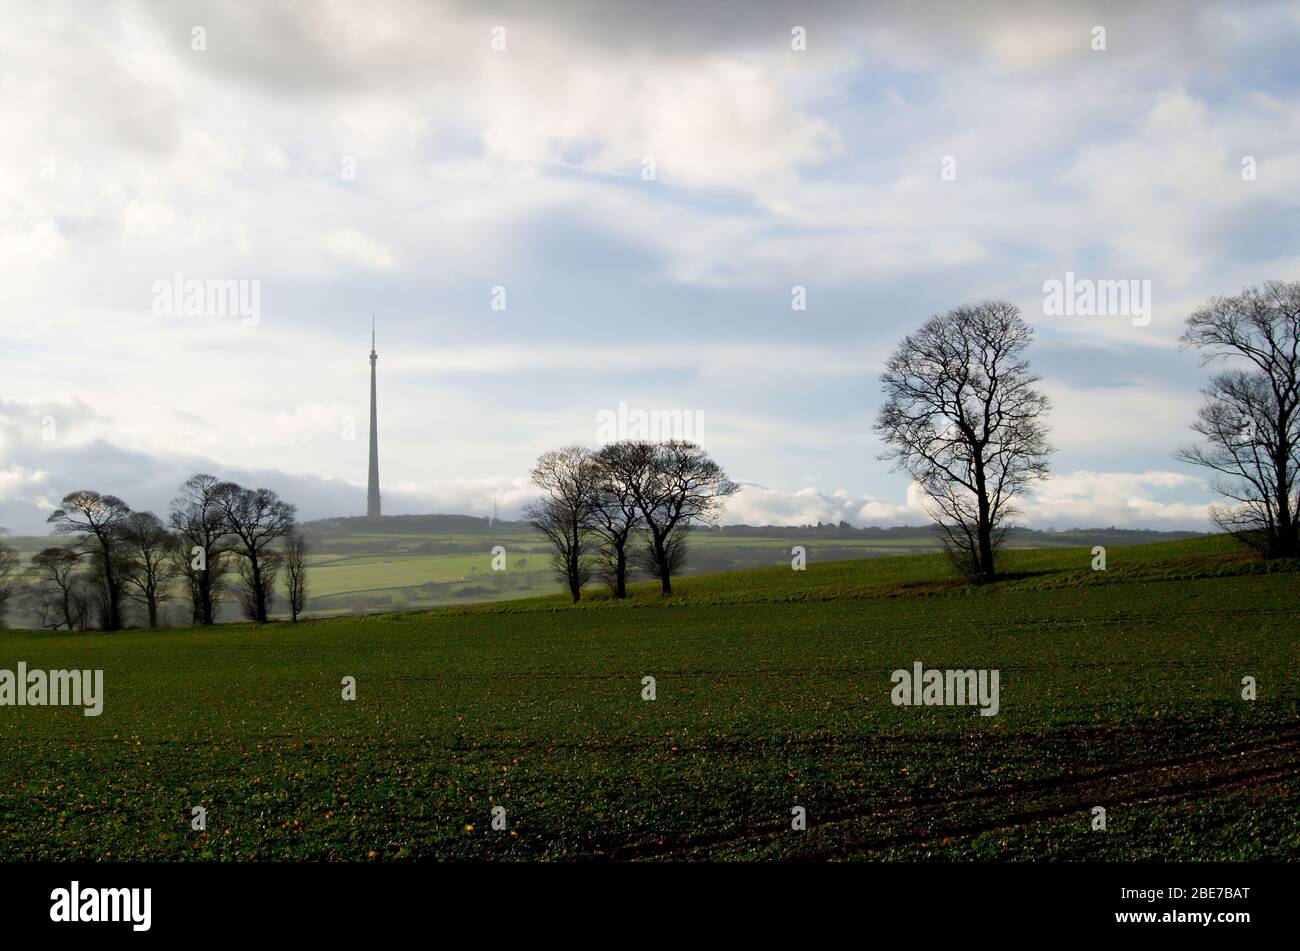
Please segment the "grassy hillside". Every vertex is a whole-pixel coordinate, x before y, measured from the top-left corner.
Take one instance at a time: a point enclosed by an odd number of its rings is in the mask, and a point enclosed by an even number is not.
[[[98,718],[67,708],[0,706],[0,859],[472,859],[726,857],[1183,859],[1293,857],[1300,851],[1300,690],[1294,605],[1300,577],[1295,564],[1265,565],[1218,538],[1109,550],[1107,572],[1092,572],[1088,548],[1008,553],[1006,581],[975,590],[954,579],[942,557],[927,555],[748,570],[684,580],[671,600],[640,590],[629,603],[593,600],[571,608],[555,597],[443,610],[266,625],[77,635],[6,631],[0,638],[0,668],[103,668],[106,706]],[[1001,711],[985,718],[974,707],[905,707],[890,703],[891,671],[919,660],[927,667],[997,668],[1001,676]],[[1106,832],[1089,831],[1092,807],[1108,810]],[[207,808],[207,831],[189,828],[194,805]],[[1243,676],[1257,678],[1258,700],[1241,699]],[[795,806],[807,810],[807,831],[789,828]],[[340,681],[355,676],[357,700],[342,700]],[[491,829],[491,808],[505,807],[507,829]],[[645,676],[656,677],[657,700],[641,699]]]
[[[302,529],[311,548],[307,615],[320,617],[351,613],[362,614],[511,600],[563,590],[549,568],[550,552],[541,536],[523,523],[453,515],[387,516],[377,522],[363,518],[338,518],[307,523]],[[939,537],[932,528],[855,528],[845,525],[774,527],[730,526],[694,532],[685,573],[695,575],[764,566],[788,566],[793,545],[803,545],[811,562],[940,551]],[[1012,549],[1093,546],[1118,547],[1193,535],[1117,529],[1054,531],[1016,529],[1007,542]],[[26,560],[44,547],[70,541],[46,536],[6,538]],[[179,590],[161,612],[163,625],[188,623],[189,615]],[[38,623],[19,598],[12,607],[10,621],[15,627]],[[228,602],[221,614],[221,621],[238,621],[236,604]],[[143,610],[128,604],[129,624],[144,624]],[[494,570],[493,550],[504,548],[506,570]],[[284,597],[276,597],[278,614],[287,615]]]
[[[1206,536],[1177,542],[1107,549],[1106,571],[1094,571],[1092,549],[1068,548],[1010,550],[1000,556],[1004,580],[986,588],[970,586],[957,574],[946,555],[939,553],[882,559],[809,562],[805,571],[793,571],[789,565],[717,573],[674,580],[674,598],[661,599],[657,581],[631,585],[629,601],[613,601],[600,589],[587,592],[578,608],[597,607],[616,609],[714,603],[718,604],[850,600],[943,593],[975,596],[1022,591],[1111,584],[1128,581],[1177,579],[1293,571],[1291,562],[1264,562],[1225,536]],[[566,593],[463,608],[462,612],[514,612],[573,608]]]
[[[550,551],[542,538],[523,523],[488,521],[460,516],[400,516],[383,519],[379,527],[364,519],[337,519],[310,524],[305,531],[313,550],[309,614],[361,613],[509,600],[563,590],[549,568]],[[688,576],[765,566],[789,566],[792,545],[803,545],[810,561],[830,561],[940,551],[939,537],[928,528],[865,529],[825,525],[798,527],[768,527],[732,526],[698,531],[692,534],[686,572]],[[1082,545],[1124,546],[1162,539],[1162,533],[1115,530],[1034,531],[1025,529],[1013,531],[1009,544],[1014,549],[1076,547]],[[506,571],[492,570],[494,547],[506,549]],[[1163,533],[1165,537],[1187,537],[1193,533]]]

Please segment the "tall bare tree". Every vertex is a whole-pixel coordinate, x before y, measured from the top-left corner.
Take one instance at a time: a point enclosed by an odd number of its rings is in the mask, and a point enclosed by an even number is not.
[[[174,553],[177,567],[185,579],[190,596],[194,624],[211,625],[215,622],[225,590],[224,577],[228,573],[231,530],[215,490],[221,483],[215,476],[201,473],[193,476],[180,487],[180,494],[172,501],[169,516],[170,524],[179,541]]]
[[[280,499],[274,491],[265,488],[247,489],[232,482],[223,482],[214,487],[213,494],[237,543],[233,549],[240,558],[241,605],[247,618],[260,623],[266,623],[273,603],[275,579],[283,559],[282,555],[273,545],[294,528],[296,507]]]
[[[524,514],[527,521],[547,538],[552,550],[551,560],[556,576],[567,588],[575,604],[580,599],[582,588],[590,580],[589,537],[593,515],[593,496],[598,476],[598,468],[590,452],[580,446],[569,446],[559,450],[543,453],[531,473],[533,482],[544,492],[541,498],[527,507]]]
[[[944,533],[946,544],[958,567],[979,583],[995,578],[995,555],[1014,514],[1016,497],[1048,473],[1049,448],[1044,418],[1051,404],[1034,386],[1040,379],[1031,373],[1024,355],[1034,335],[1012,304],[994,301],[960,308],[929,318],[916,333],[907,336],[888,361],[880,378],[886,398],[874,428],[888,449],[881,459],[894,460],[896,471],[906,471],[928,496],[931,515]]]
[[[286,536],[284,559],[286,573],[287,593],[292,622],[296,622],[304,609],[307,593],[307,561],[308,545],[301,532],[293,528]]]
[[[149,627],[158,628],[160,604],[167,600],[178,573],[176,551],[179,540],[153,512],[132,512],[123,526],[123,578],[126,594],[145,608]]]
[[[21,572],[21,559],[17,551],[10,545],[0,541],[0,627],[4,626],[4,621],[8,606],[17,589]]]
[[[601,573],[609,584],[615,598],[627,597],[626,585],[631,565],[631,545],[637,530],[643,521],[633,489],[633,482],[639,470],[639,451],[634,443],[611,443],[597,451],[594,458],[597,469],[591,509],[591,529],[597,537]]]
[[[73,547],[47,547],[35,555],[29,568],[28,600],[42,628],[53,630],[85,630],[91,606],[91,594],[85,579],[78,570],[82,567],[82,556]]]
[[[693,527],[713,524],[721,513],[726,499],[738,489],[724,471],[699,445],[688,441],[673,440],[663,443],[623,442],[626,458],[623,471],[647,530],[646,567],[660,581],[662,595],[672,594],[672,577],[679,572],[685,560],[687,535]]]
[[[1229,503],[1211,507],[1211,516],[1220,527],[1270,557],[1300,556],[1300,282],[1269,282],[1231,297],[1217,297],[1189,317],[1181,342],[1203,352],[1202,366],[1216,361],[1231,364],[1213,377],[1203,392],[1205,399],[1192,429],[1204,438],[1204,445],[1178,451],[1178,458],[1216,473],[1215,488]]]
[[[106,630],[119,630],[122,626],[123,568],[122,564],[123,530],[132,510],[119,498],[88,490],[79,490],[65,495],[59,508],[49,516],[48,522],[55,524],[60,533],[76,535],[81,551],[88,555],[97,573],[102,627]]]

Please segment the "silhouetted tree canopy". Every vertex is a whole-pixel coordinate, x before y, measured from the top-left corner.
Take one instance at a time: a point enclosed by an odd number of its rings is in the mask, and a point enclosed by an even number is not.
[[[1213,377],[1203,391],[1205,400],[1192,427],[1205,440],[1201,445],[1178,451],[1180,460],[1208,469],[1216,475],[1213,488],[1229,502],[1211,507],[1211,516],[1219,526],[1271,557],[1300,555],[1300,384],[1300,282],[1270,282],[1229,297],[1217,297],[1189,317],[1181,342],[1203,352],[1203,364],[1218,361],[1233,364]]]
[[[928,497],[931,515],[944,533],[946,545],[961,570],[980,582],[995,577],[995,554],[1010,523],[1016,497],[1048,472],[1049,447],[1043,420],[1050,403],[1035,387],[1040,378],[1031,374],[1024,355],[1034,335],[1012,304],[994,301],[956,309],[928,319],[915,334],[908,335],[889,359],[881,378],[886,398],[874,428],[888,449],[880,458],[894,460],[896,470],[906,471]]]

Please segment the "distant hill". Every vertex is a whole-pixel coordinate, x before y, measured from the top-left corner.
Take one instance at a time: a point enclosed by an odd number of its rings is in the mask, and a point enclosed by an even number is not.
[[[531,531],[526,522],[456,514],[389,515],[373,520],[364,516],[321,519],[305,523],[304,528],[321,536],[435,534],[460,535]],[[940,531],[933,525],[875,526],[858,527],[842,521],[838,523],[823,523],[800,525],[762,525],[734,524],[699,530],[712,537],[839,540],[853,542],[872,540],[916,542],[930,540],[937,547],[941,547]],[[1043,547],[1097,545],[1138,545],[1198,537],[1206,533],[1187,531],[1163,531],[1152,529],[1124,529],[1111,526],[1062,530],[1016,527],[1008,532],[1008,544],[1014,547]]]
[[[320,519],[304,523],[303,528],[326,534],[424,534],[441,532],[452,534],[460,534],[491,531],[495,527],[523,530],[527,528],[526,523],[503,520],[494,521],[487,517],[452,514],[387,515],[376,519],[363,516]]]

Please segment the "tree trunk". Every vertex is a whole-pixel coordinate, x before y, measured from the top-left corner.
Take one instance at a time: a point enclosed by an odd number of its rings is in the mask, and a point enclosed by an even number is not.
[[[986,516],[982,516],[978,527],[979,563],[979,579],[981,583],[994,580],[994,556],[992,544],[992,531]]]
[[[111,565],[111,558],[105,553],[104,573],[105,583],[105,626],[107,630],[112,631],[121,630],[120,599],[117,584]]]
[[[974,455],[974,470],[977,501],[977,514],[976,537],[977,548],[976,557],[977,582],[982,584],[994,579],[994,558],[992,542],[992,534],[991,507],[989,502],[982,446],[976,444]]]
[[[577,566],[576,561],[571,560],[569,570],[569,588],[573,603],[579,602],[581,595],[581,587],[577,572]]]
[[[1300,535],[1297,517],[1300,513],[1292,512],[1286,481],[1288,470],[1290,447],[1283,445],[1274,461],[1278,517],[1278,536],[1273,554],[1282,557],[1290,557],[1300,554]]]
[[[265,592],[258,560],[255,556],[250,559],[250,564],[255,621],[259,623],[266,623],[268,619]]]
[[[671,571],[666,553],[665,538],[652,530],[652,538],[655,554],[655,563],[661,584],[661,595],[672,595],[671,576]]]
[[[581,537],[578,528],[575,524],[569,537],[569,552],[567,556],[567,566],[570,592],[574,603],[579,602],[581,595],[580,563]]]
[[[627,569],[625,547],[621,544],[617,547],[616,554],[615,579],[615,589],[614,594],[615,598],[620,599],[626,598],[626,573]]]
[[[211,560],[206,560],[200,584],[201,598],[201,623],[205,625],[215,625],[215,610],[214,585],[211,574],[212,564]],[[207,553],[205,559],[209,558]]]

